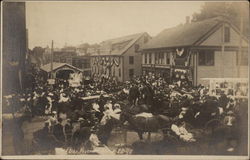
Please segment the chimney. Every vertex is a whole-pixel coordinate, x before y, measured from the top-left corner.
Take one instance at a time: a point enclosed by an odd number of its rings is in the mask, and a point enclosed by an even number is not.
[[[190,17],[188,16],[186,16],[186,24],[189,24],[190,22]]]

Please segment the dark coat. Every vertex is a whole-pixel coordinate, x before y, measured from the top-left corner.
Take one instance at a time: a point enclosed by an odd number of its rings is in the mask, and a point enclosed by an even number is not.
[[[56,124],[54,127],[53,132],[54,135],[59,141],[64,142],[65,140],[65,138],[63,130],[63,126],[59,123],[60,124]]]

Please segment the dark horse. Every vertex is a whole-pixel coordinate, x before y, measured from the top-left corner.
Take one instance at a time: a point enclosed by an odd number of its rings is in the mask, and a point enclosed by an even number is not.
[[[101,143],[106,144],[107,144],[109,138],[113,129],[116,127],[120,125],[120,124],[119,120],[115,119],[116,118],[112,118],[108,120],[106,124],[102,125],[101,125],[98,127],[97,136]]]
[[[149,134],[152,132],[156,132],[160,129],[170,128],[172,123],[177,120],[175,119],[177,118],[172,118],[162,115],[154,115],[151,117],[142,117],[138,116],[138,118],[136,115],[132,114],[128,111],[123,111],[121,114],[120,120],[122,124],[126,121],[128,121],[129,125],[129,128],[137,132],[138,135],[141,140],[143,139],[143,136],[142,136],[144,132],[148,132]]]

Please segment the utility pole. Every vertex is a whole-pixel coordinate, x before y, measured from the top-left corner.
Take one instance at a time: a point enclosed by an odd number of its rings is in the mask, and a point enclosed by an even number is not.
[[[238,55],[238,59],[237,64],[238,62],[237,71],[237,76],[239,79],[240,75],[241,60],[242,54],[242,39],[243,25],[243,16],[242,9],[243,11],[243,6],[241,3],[241,7],[240,11],[241,9],[240,14],[240,30],[239,45],[239,49],[238,53],[237,57]]]
[[[221,50],[220,59],[221,57],[220,71],[221,75],[220,73],[221,77],[219,78],[224,78],[224,58],[225,46],[225,42],[224,44],[225,40],[225,22],[223,19],[222,32],[222,37]]]
[[[53,79],[54,78],[53,75],[53,41],[52,39],[51,50],[51,73],[50,78]]]

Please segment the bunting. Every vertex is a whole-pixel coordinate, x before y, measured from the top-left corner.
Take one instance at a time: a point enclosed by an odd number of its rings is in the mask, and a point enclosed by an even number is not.
[[[182,56],[184,52],[184,48],[180,49],[182,50],[176,49],[176,52],[178,56]]]

